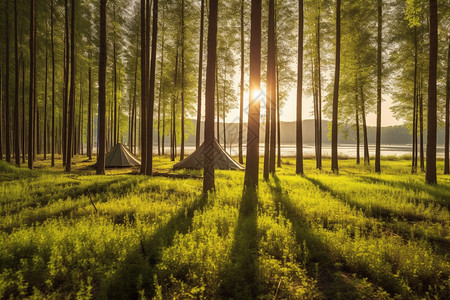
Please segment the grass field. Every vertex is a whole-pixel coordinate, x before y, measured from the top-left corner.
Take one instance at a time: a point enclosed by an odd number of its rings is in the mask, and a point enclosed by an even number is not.
[[[382,163],[383,175],[374,173],[372,167],[356,166],[353,160],[340,160],[340,175],[330,174],[330,160],[324,160],[324,171],[316,171],[314,160],[305,160],[305,177],[294,176],[295,160],[286,159],[274,178],[267,182],[261,180],[257,194],[242,193],[244,171],[216,171],[217,194],[201,197],[202,181],[198,179],[174,179],[136,175],[136,170],[124,169],[108,171],[106,176],[96,176],[84,157],[76,157],[73,174],[64,173],[61,166],[51,169],[48,162],[38,161],[36,170],[19,169],[0,161],[0,298],[19,298],[134,299],[139,298],[174,299],[323,299],[387,299],[391,298],[412,299],[420,298],[450,299],[450,176],[438,176],[439,185],[431,186],[424,184],[424,174],[410,175],[409,160],[390,160]],[[155,157],[155,168],[161,172],[168,171],[173,164],[166,158]],[[442,175],[443,163],[438,161],[438,171]],[[200,171],[181,171],[190,174],[201,175]]]

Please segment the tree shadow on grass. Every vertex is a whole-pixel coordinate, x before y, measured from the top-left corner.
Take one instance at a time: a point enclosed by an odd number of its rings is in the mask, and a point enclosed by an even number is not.
[[[336,299],[338,294],[340,298],[356,299],[361,297],[354,285],[350,283],[351,280],[346,277],[341,269],[342,264],[333,256],[328,248],[312,231],[309,223],[293,205],[291,200],[287,194],[282,188],[278,177],[274,176],[274,185],[269,184],[272,194],[274,202],[277,208],[277,213],[282,214],[292,223],[292,227],[295,233],[296,240],[299,245],[305,243],[309,253],[306,265],[308,273],[312,277],[317,277],[319,288],[326,298],[331,299]]]
[[[157,229],[151,236],[142,239],[120,264],[112,277],[100,283],[98,298],[103,299],[136,299],[140,297],[140,291],[145,291],[145,296],[152,298],[155,294],[155,284],[154,280],[157,269],[157,264],[161,261],[163,249],[171,246],[176,233],[187,233],[192,224],[192,221],[195,211],[203,209],[208,204],[208,198],[205,196],[200,196],[190,205],[184,209],[182,209],[165,224]]]
[[[250,189],[246,189],[243,193],[237,225],[234,234],[234,241],[230,252],[228,264],[221,272],[221,276],[222,280],[219,292],[220,297],[224,298],[241,299],[253,299],[257,298],[259,291],[259,283],[258,244],[259,244],[257,230],[257,204],[258,200],[257,191]]]
[[[431,185],[424,183],[417,182],[393,181],[388,181],[383,179],[370,176],[362,176],[358,179],[363,182],[381,184],[413,191],[421,191],[426,193],[432,197],[431,201],[449,209],[450,205],[450,187],[441,184]]]
[[[427,217],[419,214],[415,214],[409,211],[394,211],[390,209],[386,208],[379,204],[375,202],[370,203],[370,205],[358,202],[354,200],[350,197],[344,193],[337,192],[319,180],[307,176],[303,177],[319,188],[320,190],[329,194],[336,199],[340,201],[348,204],[352,208],[362,211],[366,217],[376,217],[386,222],[392,221],[392,216],[398,216],[406,220],[411,221],[430,221]]]

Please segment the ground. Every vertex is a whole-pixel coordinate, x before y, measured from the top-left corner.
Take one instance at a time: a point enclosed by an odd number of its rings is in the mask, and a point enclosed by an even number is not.
[[[323,172],[315,170],[315,160],[305,159],[305,177],[295,175],[295,160],[286,158],[274,177],[265,183],[261,178],[258,193],[243,193],[243,171],[216,171],[216,193],[203,198],[201,179],[137,176],[137,169],[117,169],[108,171],[106,176],[97,176],[85,157],[75,156],[72,174],[65,174],[60,165],[53,169],[40,155],[34,171],[0,162],[0,298],[21,298],[134,299],[139,298],[188,299],[192,298],[221,299],[344,299],[433,298],[448,299],[450,291],[450,214],[450,175],[438,175],[438,185],[425,185],[423,174],[411,175],[409,161],[393,159],[382,161],[382,175],[373,172],[373,166],[356,166],[354,160],[340,160],[340,175],[330,173],[330,161],[325,159]],[[160,172],[167,172],[173,164],[167,157],[155,157],[155,168]],[[201,171],[179,171],[179,173],[201,176]],[[442,174],[443,164],[440,160],[437,171]]]

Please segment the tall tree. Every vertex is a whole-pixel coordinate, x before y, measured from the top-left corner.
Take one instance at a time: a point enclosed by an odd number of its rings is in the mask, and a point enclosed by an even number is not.
[[[205,98],[205,117],[204,142],[206,149],[204,152],[204,160],[205,164],[204,169],[203,194],[212,191],[215,187],[215,180],[214,167],[215,159],[212,149],[214,142],[214,104],[215,92],[216,78],[215,74],[216,70],[217,38],[218,6],[218,0],[210,0],[209,5],[208,33],[207,48],[207,60]]]
[[[14,150],[15,162],[17,166],[20,166],[20,141],[19,134],[20,130],[19,125],[19,81],[20,73],[19,66],[18,43],[18,23],[17,0],[15,0],[14,5],[14,19],[15,21],[14,25],[15,39],[14,44],[15,42],[15,94],[14,117]]]
[[[445,120],[445,151],[444,174],[450,174],[450,166],[449,151],[450,151],[449,147],[450,141],[449,142],[450,136],[450,37],[448,37],[448,49],[447,68],[447,72],[446,93],[446,97]]]
[[[197,97],[198,97],[197,104],[197,113],[196,134],[196,150],[200,145],[200,133],[201,121],[202,99],[202,89],[203,55],[203,50],[204,28],[204,4],[205,0],[201,0],[201,6],[200,27],[199,50],[199,57],[198,80],[198,88]]]
[[[47,158],[47,116],[48,88],[48,43],[46,38],[45,53],[45,77],[44,82],[45,80],[44,87],[44,160],[48,159]],[[47,30],[47,25],[46,27],[46,32]]]
[[[245,52],[244,54],[245,49],[244,24],[244,0],[241,0],[240,13],[240,53],[241,57],[240,72],[240,96],[239,119],[239,128],[238,145],[239,159],[239,163],[243,164],[243,124],[243,120],[244,98],[244,89],[245,63]]]
[[[340,18],[340,14],[341,0],[336,0],[336,42],[335,67],[334,88],[333,93],[332,116],[332,164],[331,168],[333,172],[338,173],[338,107],[339,87],[340,65],[340,44],[341,36],[340,25],[341,21]]]
[[[252,0],[251,15],[250,61],[249,104],[247,139],[247,158],[244,183],[245,187],[253,189],[258,185],[259,161],[259,140],[260,118],[260,86],[261,50],[261,0]]]
[[[51,30],[51,49],[52,71],[52,125],[51,123],[52,131],[51,153],[51,166],[53,167],[55,164],[55,135],[56,137],[55,128],[55,61],[54,38],[54,0],[50,0],[51,10],[50,22]]]
[[[185,142],[185,1],[183,0],[181,2],[181,135],[180,156],[180,160],[184,160]]]
[[[6,70],[5,83],[5,97],[4,95],[5,103],[5,147],[6,161],[11,162],[10,136],[10,116],[9,118],[10,108],[9,102],[10,94],[10,86],[9,82],[10,74],[10,57],[9,34],[9,2],[11,1],[6,1],[5,16],[5,38],[6,42],[5,43],[6,47],[5,52],[6,50],[5,57]]]
[[[380,151],[381,145],[381,113],[382,91],[382,25],[383,27],[382,19],[383,0],[377,0],[378,12],[378,31],[377,42],[378,46],[377,51],[377,114],[376,143],[375,166],[375,172],[381,173],[381,149]]]
[[[149,95],[149,99],[147,115],[147,136],[148,140],[146,161],[147,159],[146,175],[152,175],[152,163],[153,149],[152,145],[153,137],[153,115],[155,92],[155,82],[156,60],[157,43],[158,25],[158,0],[153,0],[153,15],[152,34],[151,57],[150,59],[151,63],[150,70]],[[149,22],[151,20],[146,20]]]
[[[29,129],[28,136],[28,168],[33,170],[33,150],[34,136],[33,132],[34,124],[34,111],[35,93],[36,75],[35,77],[36,69],[36,0],[31,0],[30,7],[30,50],[30,69],[29,92],[29,112],[28,125]]]
[[[71,13],[70,44],[70,85],[68,107],[68,128],[67,151],[66,158],[67,160],[65,169],[67,173],[71,171],[72,150],[74,139],[73,130],[74,132],[75,104],[75,12],[76,0],[72,0],[71,5]]]
[[[2,94],[3,96],[3,80],[2,65],[1,60],[2,62],[1,50],[0,52],[0,160],[3,160],[3,152],[2,148],[3,142],[3,100]]]
[[[106,14],[107,0],[100,0],[100,41],[99,64],[99,77],[98,82],[99,86],[98,97],[98,109],[99,121],[98,144],[97,167],[97,175],[105,174],[105,164],[106,142],[106,74],[107,52],[106,27]]]
[[[426,182],[429,184],[437,183],[436,170],[436,146],[437,124],[437,89],[436,85],[437,77],[437,64],[438,42],[438,23],[437,4],[437,0],[429,0],[430,19],[429,40],[430,44],[429,63],[428,94],[428,121],[427,140],[426,173]]]
[[[304,171],[303,164],[303,145],[302,122],[302,104],[303,82],[303,54],[304,32],[304,5],[303,0],[299,0],[299,16],[298,39],[298,56],[297,79],[297,97],[296,120],[296,173],[302,175]]]

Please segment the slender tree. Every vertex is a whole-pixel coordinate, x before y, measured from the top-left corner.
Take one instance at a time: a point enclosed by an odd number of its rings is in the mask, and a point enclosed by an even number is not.
[[[429,0],[430,17],[429,42],[430,42],[429,65],[428,92],[428,118],[426,166],[426,182],[429,184],[433,184],[437,183],[436,170],[436,146],[437,124],[437,89],[436,85],[437,75],[437,64],[438,42],[438,23],[437,4],[437,0]]]
[[[36,37],[35,33],[36,27],[36,18],[35,20],[36,12],[36,0],[31,0],[30,7],[30,70],[29,93],[29,112],[28,125],[29,129],[28,136],[28,168],[33,170],[33,148],[34,136],[33,132],[34,124],[34,115],[35,89],[36,79],[35,75],[36,69]]]
[[[19,132],[20,134],[19,121],[19,81],[20,73],[19,66],[18,43],[18,25],[17,0],[15,0],[14,5],[14,16],[15,24],[14,22],[15,42],[15,94],[14,117],[14,150],[15,162],[17,166],[20,166],[20,138]]]
[[[45,59],[45,77],[44,82],[45,80],[44,87],[44,160],[48,159],[47,158],[47,117],[48,87],[48,44],[46,40]]]
[[[275,174],[276,150],[276,93],[276,35],[275,10],[275,0],[269,0],[269,13],[268,48],[268,59],[270,62],[270,71],[268,74],[268,85],[270,85],[270,94],[269,99],[271,103],[270,106],[270,136],[269,159],[269,171],[271,174]]]
[[[106,74],[107,52],[106,27],[106,16],[107,0],[100,0],[100,41],[99,64],[99,78],[98,82],[99,86],[98,97],[98,107],[99,123],[98,142],[97,169],[97,174],[100,175],[105,174],[105,163],[106,141]]]
[[[185,142],[185,1],[183,0],[181,2],[181,135],[180,156],[180,160],[184,160]]]
[[[241,57],[240,72],[240,96],[239,119],[239,128],[238,145],[239,159],[239,163],[243,164],[243,120],[244,98],[244,92],[245,60],[245,48],[244,43],[245,45],[244,30],[244,0],[241,0],[240,13],[240,53]]]
[[[340,17],[341,12],[340,10],[341,4],[341,0],[336,0],[336,42],[335,67],[334,88],[333,92],[332,113],[332,165],[331,167],[333,172],[338,173],[338,106],[339,88],[340,66],[340,45],[341,35],[340,26],[341,22]]]
[[[71,5],[71,13],[70,44],[70,86],[69,90],[68,113],[68,129],[67,150],[66,159],[67,159],[65,171],[67,172],[71,172],[71,164],[73,149],[74,136],[73,131],[74,131],[75,103],[75,12],[76,0],[72,0]]]
[[[296,173],[302,175],[304,171],[303,164],[303,145],[302,122],[302,104],[303,82],[303,55],[304,33],[304,5],[303,0],[299,0],[299,17],[298,40],[298,55],[297,78],[297,97],[296,120]]]
[[[25,137],[25,86],[25,66],[23,54],[21,53],[20,57],[21,55],[22,75],[22,96],[21,94],[22,100],[22,124],[21,128],[22,132],[21,136],[22,140],[21,147],[22,145],[22,163],[26,162]],[[0,136],[1,134],[1,129],[0,131]],[[1,156],[0,154],[0,158],[1,160]],[[0,76],[1,78],[1,73]],[[0,111],[1,113],[1,108]],[[1,125],[1,120],[0,123]],[[1,155],[1,150],[0,153]]]
[[[201,118],[202,112],[201,114],[202,106],[202,89],[203,55],[203,50],[204,28],[204,4],[205,0],[201,0],[201,5],[200,28],[199,49],[199,53],[198,86],[198,90],[197,97],[198,95],[197,106],[197,112],[196,135],[196,150],[200,145],[200,136]]]
[[[204,152],[204,163],[205,161],[204,169],[203,192],[205,194],[211,191],[215,188],[215,180],[214,167],[215,159],[213,150],[214,138],[214,105],[216,78],[215,74],[216,70],[217,36],[218,8],[218,0],[209,0],[209,15],[207,49],[207,60],[205,98],[205,116],[204,143],[206,148]]]
[[[377,46],[378,44],[377,53],[377,105],[376,142],[375,165],[375,172],[381,172],[381,137],[381,119],[382,87],[382,30],[383,26],[382,17],[383,0],[377,0],[378,14],[378,25]]]
[[[444,174],[450,174],[450,166],[449,151],[450,151],[449,147],[450,141],[449,142],[450,136],[450,37],[448,37],[448,50],[447,67],[447,71],[446,94],[446,98],[445,121],[445,153]]]
[[[252,0],[251,15],[251,29],[250,52],[250,83],[248,123],[247,140],[247,158],[244,183],[245,187],[253,189],[258,185],[259,161],[259,140],[260,118],[260,78],[261,56],[261,0]]]
[[[3,96],[2,98],[3,92],[3,80],[2,65],[1,60],[2,62],[1,50],[0,52],[0,160],[3,160],[3,152],[2,148],[3,142],[3,100],[2,102]],[[1,47],[1,43],[0,45]]]
[[[146,23],[146,12],[148,0],[141,0],[141,127],[140,125],[141,133],[141,139],[140,137],[141,145],[140,149],[141,153],[141,168],[140,170],[141,174],[145,174],[146,164],[146,134],[146,118],[147,84],[147,76],[146,68],[147,64],[146,59],[146,48],[147,44],[146,41],[148,41],[146,33],[147,32]]]
[[[149,99],[147,117],[147,136],[148,140],[146,161],[147,163],[146,171],[146,175],[152,175],[152,163],[153,149],[152,145],[153,137],[153,115],[155,92],[155,82],[156,60],[157,43],[158,25],[158,0],[153,0],[153,15],[152,34],[151,57],[150,75],[149,90]],[[148,22],[151,20],[147,20]]]
[[[5,42],[6,47],[5,52],[6,50],[5,57],[6,70],[5,83],[5,97],[4,95],[5,103],[5,115],[4,113],[5,118],[4,123],[5,121],[5,147],[6,161],[11,162],[10,136],[10,119],[9,115],[10,111],[10,106],[9,102],[10,94],[10,86],[9,82],[10,74],[10,57],[9,34],[9,2],[11,1],[6,1],[5,16],[5,34],[6,44]]]
[[[51,126],[52,128],[51,157],[51,166],[53,167],[55,164],[55,135],[56,137],[55,128],[55,62],[54,39],[54,5],[53,0],[50,0],[51,10],[50,22],[51,30],[51,49],[52,71],[52,122]]]

